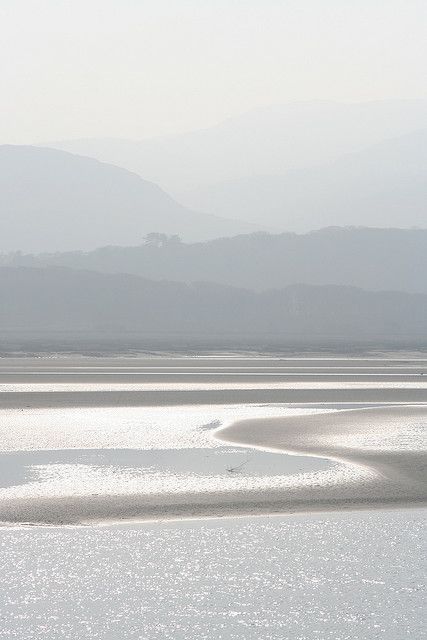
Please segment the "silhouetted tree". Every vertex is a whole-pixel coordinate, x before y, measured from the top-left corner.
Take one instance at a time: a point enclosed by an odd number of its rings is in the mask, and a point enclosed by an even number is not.
[[[152,232],[143,237],[145,245],[160,247],[172,244],[178,244],[182,242],[180,236],[175,234],[173,235],[169,235],[162,233],[156,232]]]
[[[145,245],[160,247],[164,245],[167,242],[168,238],[167,234],[156,232],[151,232],[144,236],[143,240]]]

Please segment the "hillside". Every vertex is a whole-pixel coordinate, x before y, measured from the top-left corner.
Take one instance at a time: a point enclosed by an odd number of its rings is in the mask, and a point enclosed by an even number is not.
[[[77,249],[91,249],[104,244],[131,244],[150,232],[178,233],[187,240],[199,240],[249,231],[257,228],[247,224],[196,213],[181,206],[159,187],[126,170],[91,159],[52,149],[26,146],[15,146],[5,145],[0,147],[0,251],[18,250],[38,252]]]
[[[165,279],[187,282],[202,280],[252,289],[280,288],[297,283],[316,285],[332,285],[354,286],[369,290],[394,290],[427,293],[427,230],[404,229],[328,228],[319,231],[301,235],[287,233],[278,235],[254,234],[218,239],[203,243],[190,244],[174,242],[152,243],[129,247],[104,247],[89,253],[77,252],[39,256],[23,255],[3,256],[3,264],[30,266],[56,265],[112,273],[130,273],[157,280]]]
[[[427,296],[392,292],[373,293],[350,287],[315,287],[300,285],[257,293],[247,290],[202,283],[188,285],[170,282],[154,282],[128,275],[108,275],[57,268],[39,269],[1,267],[0,272],[0,328],[3,332],[12,331],[76,331],[83,333],[91,331],[138,332],[142,335],[159,334],[171,335],[187,333],[193,336],[218,334],[298,336],[369,339],[379,335],[383,339],[400,337],[427,338]]]

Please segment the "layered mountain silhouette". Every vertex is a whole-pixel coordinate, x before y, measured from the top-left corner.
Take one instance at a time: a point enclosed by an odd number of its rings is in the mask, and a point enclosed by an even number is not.
[[[282,175],[252,176],[201,187],[182,196],[182,201],[188,205],[208,212],[239,219],[248,220],[284,230],[305,231],[322,226],[338,225],[401,226],[425,226],[427,218],[427,128],[388,140],[359,152],[345,155],[332,163],[309,169],[292,170]]]
[[[4,145],[0,147],[0,251],[18,250],[27,251],[51,251],[74,249],[88,249],[107,244],[132,244],[150,232],[165,232],[169,234],[178,234],[190,240],[204,239],[244,232],[257,228],[252,225],[201,214],[189,210],[180,205],[156,185],[127,170],[91,159],[48,148]]]
[[[106,331],[120,333],[132,331],[144,336],[188,334],[192,336],[235,335],[238,342],[241,336],[274,335],[290,338],[298,336],[369,339],[379,336],[383,339],[409,338],[421,340],[427,338],[427,296],[395,292],[373,293],[350,287],[294,285],[280,290],[270,290],[258,293],[247,290],[203,283],[187,284],[170,282],[155,282],[129,275],[110,275],[59,268],[46,269],[1,267],[0,272],[0,327],[1,331],[63,332],[71,331],[80,333]]]
[[[190,191],[228,180],[248,179],[254,176],[281,176],[288,170],[319,166],[331,163],[343,155],[357,152],[390,138],[401,136],[427,127],[427,100],[387,100],[383,101],[348,104],[325,101],[301,102],[261,108],[227,120],[213,127],[180,135],[137,141],[114,139],[92,139],[55,142],[48,145],[93,157],[130,169],[159,184],[180,200]]]
[[[370,290],[393,290],[427,293],[427,230],[352,228],[327,228],[322,230],[301,235],[289,233],[273,235],[259,233],[190,244],[182,243],[163,237],[154,238],[147,243],[131,247],[104,247],[91,252],[76,252],[34,256],[18,254],[3,256],[3,264],[27,266],[62,266],[111,273],[129,273],[157,280],[163,279],[190,282],[201,279],[218,283],[259,290],[284,287],[297,283],[316,285],[348,285]]]
[[[427,337],[427,229],[406,227],[426,225],[427,115],[426,101],[386,101],[348,105],[325,102],[295,104],[257,110],[203,131],[147,141],[93,140],[58,143],[63,149],[7,145],[0,148],[0,329],[7,335],[22,332],[95,334],[104,332],[116,336],[133,332],[140,336],[200,336],[227,335],[253,346],[252,336],[279,336],[282,342],[294,337],[339,340],[414,340],[421,344]],[[185,199],[184,207],[154,182]],[[288,230],[274,235],[264,230]]]

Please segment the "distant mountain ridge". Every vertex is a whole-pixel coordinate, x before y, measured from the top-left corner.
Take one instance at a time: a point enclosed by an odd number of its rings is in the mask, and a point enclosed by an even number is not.
[[[322,226],[348,225],[392,227],[397,226],[424,226],[427,219],[427,129],[412,132],[403,136],[383,141],[362,151],[345,155],[331,163],[317,167],[289,171],[282,175],[249,176],[238,180],[231,180],[199,188],[182,195],[181,199],[186,205],[219,215],[248,220],[284,230],[305,231]]]
[[[420,129],[427,129],[427,100],[385,100],[360,103],[339,103],[327,101],[297,102],[256,109],[224,121],[212,127],[179,135],[142,140],[99,139],[75,140],[50,142],[49,146],[97,158],[126,168],[160,185],[180,200],[183,195],[197,189],[229,180],[237,180],[263,175],[283,175],[287,170],[314,167],[330,163],[345,154],[357,152],[390,138],[401,136]]]
[[[129,275],[110,275],[59,268],[43,269],[0,267],[0,328],[3,333],[3,343],[8,331],[42,331],[50,335],[57,331],[81,332],[106,331],[119,334],[130,331],[137,332],[142,336],[156,334],[172,335],[187,334],[192,337],[218,335],[250,336],[255,335],[291,337],[296,336],[369,339],[380,336],[384,339],[408,337],[423,340],[427,339],[427,296],[393,292],[368,292],[352,287],[316,287],[299,285],[257,293],[247,290],[203,283],[189,285],[171,282],[155,282]]]
[[[178,234],[189,240],[200,240],[254,230],[256,226],[191,211],[176,202],[158,186],[124,169],[88,158],[53,149],[25,146],[2,145],[0,151],[0,251],[19,250],[36,252],[81,249],[89,250],[103,244],[129,244],[151,232],[164,232],[170,234]]]
[[[318,231],[300,235],[290,233],[271,235],[260,233],[213,240],[205,243],[186,244],[168,240],[128,247],[104,247],[88,253],[76,252],[34,256],[18,254],[3,256],[3,264],[27,266],[61,266],[110,273],[129,273],[156,280],[162,279],[189,282],[201,280],[259,290],[285,287],[293,284],[353,286],[368,290],[397,290],[411,292],[427,293],[427,229],[326,228]]]

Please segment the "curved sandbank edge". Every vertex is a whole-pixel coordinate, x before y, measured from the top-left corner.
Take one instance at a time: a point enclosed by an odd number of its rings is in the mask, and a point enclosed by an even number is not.
[[[375,491],[368,500],[375,506],[381,501],[381,492],[385,503],[394,502],[401,505],[412,502],[427,503],[427,449],[408,449],[361,447],[357,448],[346,445],[344,440],[355,435],[369,437],[374,434],[378,439],[378,433],[388,436],[394,431],[398,438],[404,438],[405,433],[402,429],[405,420],[421,420],[427,424],[427,405],[398,405],[373,408],[359,408],[309,415],[259,419],[248,419],[236,422],[214,432],[214,437],[225,443],[275,452],[280,451],[287,454],[304,455],[326,458],[374,473],[375,481],[367,481],[362,474],[359,481],[353,483],[354,490],[353,495],[354,505],[360,504],[363,491],[376,484]],[[363,503],[368,499],[364,496]]]
[[[427,406],[389,407],[343,410],[337,412],[275,418],[246,419],[215,431],[212,436],[230,444],[331,459],[349,465],[350,475],[345,478],[337,474],[323,482],[307,485],[297,480],[289,488],[255,489],[207,492],[189,492],[184,494],[59,496],[5,501],[0,505],[0,523],[5,526],[28,525],[78,525],[189,519],[220,518],[242,516],[260,516],[327,511],[409,507],[419,507],[427,504],[427,485],[425,477],[426,451],[351,448],[345,445],[345,438],[357,434],[368,435],[400,431],[404,419],[427,421]]]

